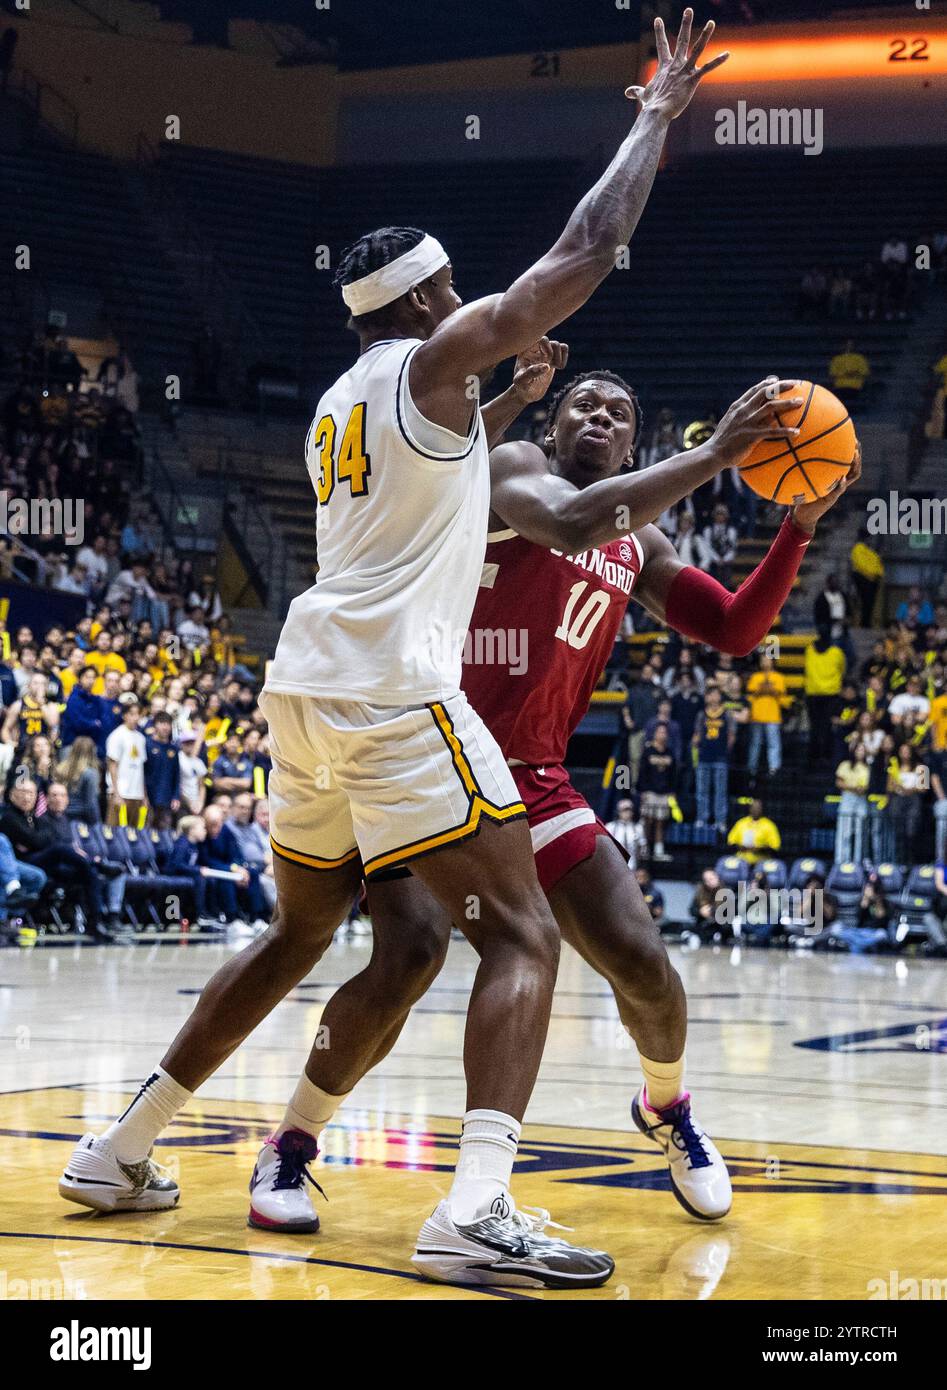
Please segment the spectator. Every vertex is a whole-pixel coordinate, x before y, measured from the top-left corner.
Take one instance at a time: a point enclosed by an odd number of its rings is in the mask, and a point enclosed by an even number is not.
[[[894,851],[897,862],[903,864],[912,864],[914,847],[921,820],[921,797],[930,785],[929,768],[920,762],[915,749],[909,743],[902,743],[898,749],[896,760],[888,775],[888,786],[891,826],[894,838]]]
[[[718,832],[724,831],[727,815],[729,761],[735,737],[732,720],[725,710],[719,689],[711,687],[705,697],[704,708],[698,716],[692,741],[696,750],[697,825],[702,827],[711,823]]]
[[[663,727],[667,735],[667,743],[675,760],[679,765],[682,754],[682,746],[681,741],[682,735],[680,727],[672,717],[672,702],[667,696],[658,700],[656,715],[645,725],[645,744],[653,742],[657,729]]]
[[[755,864],[779,851],[782,843],[780,833],[775,823],[763,814],[763,804],[758,798],[751,802],[749,814],[738,819],[731,828],[727,841],[729,845],[733,846],[738,857],[745,859],[749,864]]]
[[[673,698],[680,689],[682,680],[686,676],[690,678],[691,688],[702,694],[705,686],[706,676],[702,667],[695,662],[693,649],[687,646],[682,646],[679,651],[675,663],[667,668],[662,679],[662,684],[665,691]]]
[[[900,735],[905,740],[912,738],[916,726],[927,719],[930,709],[930,701],[922,692],[921,678],[915,674],[908,676],[905,689],[892,698],[888,707],[888,716],[896,736]]]
[[[708,868],[703,870],[700,881],[691,900],[689,912],[693,922],[693,930],[702,943],[708,942],[718,935],[722,934],[722,926],[715,920],[721,886],[720,878],[714,869]]]
[[[872,872],[868,876],[862,894],[856,926],[840,926],[836,932],[837,938],[845,942],[853,953],[860,954],[888,944],[892,922],[892,914],[883,889],[876,873]]]
[[[850,568],[852,580],[859,597],[860,609],[860,626],[871,627],[873,623],[877,595],[885,573],[884,563],[877,549],[869,543],[867,527],[861,527],[858,533],[858,538],[850,553]]]
[[[729,512],[725,505],[720,504],[714,507],[712,515],[712,523],[704,529],[703,540],[709,556],[709,570],[713,577],[726,587],[730,585],[731,564],[736,555],[737,535],[735,528],[729,523]]]
[[[670,802],[676,785],[677,761],[670,746],[668,726],[663,723],[657,723],[652,740],[645,743],[638,780],[638,788],[641,798],[642,817],[652,860],[666,863],[670,858],[664,848],[664,827],[670,815]]]
[[[811,759],[815,762],[825,761],[831,756],[832,746],[831,716],[841,689],[846,667],[845,657],[839,646],[831,639],[828,629],[822,627],[815,639],[806,649],[804,682],[809,722],[809,750]]]
[[[265,906],[261,890],[242,861],[238,844],[232,829],[225,821],[224,813],[218,803],[206,808],[203,816],[207,834],[199,852],[199,861],[202,866],[215,871],[215,876],[208,877],[208,901],[213,912],[224,917],[233,924],[245,919],[239,905],[237,889],[245,890],[250,900],[252,913],[257,923],[265,925],[262,916]]]
[[[629,869],[634,871],[642,860],[647,858],[649,851],[647,838],[643,826],[635,814],[634,804],[631,799],[625,798],[618,801],[616,808],[616,818],[606,824],[606,829],[624,850],[627,856]]]
[[[861,862],[864,855],[866,839],[865,833],[868,810],[867,798],[869,785],[870,771],[865,744],[857,741],[850,756],[839,763],[836,772],[836,788],[840,793],[834,857],[836,863],[850,862]]]
[[[100,881],[91,864],[68,845],[60,843],[46,816],[36,815],[37,787],[33,781],[24,781],[15,785],[9,792],[7,803],[0,816],[0,832],[8,838],[18,859],[43,870],[54,884],[64,888],[78,889],[82,900],[87,932],[94,936],[110,940],[110,935],[102,926],[102,895]]]
[[[0,928],[7,925],[10,911],[25,903],[33,903],[43,892],[47,883],[47,875],[42,869],[16,857],[10,839],[0,832]]]
[[[682,452],[683,448],[682,432],[675,420],[674,413],[670,408],[664,407],[658,411],[654,427],[643,453],[643,466],[650,466]]]
[[[106,742],[106,753],[109,794],[108,824],[113,825],[129,824],[137,826],[144,823],[148,805],[145,785],[146,739],[139,729],[140,706],[131,698],[123,705],[122,724],[110,733]]]
[[[748,764],[750,775],[756,777],[762,749],[765,742],[769,774],[772,778],[780,771],[782,764],[782,710],[787,701],[786,680],[776,668],[772,656],[765,654],[760,657],[760,669],[751,676],[746,684],[750,703],[750,730]]]
[[[856,349],[854,340],[849,337],[841,351],[829,361],[829,374],[834,392],[848,407],[854,407],[860,399],[871,369],[867,357]]]
[[[79,737],[86,737],[92,740],[100,756],[104,756],[106,738],[110,730],[106,728],[108,713],[107,704],[104,698],[92,692],[99,679],[98,671],[94,665],[84,665],[67,701],[62,721],[61,742],[63,749],[67,748]]]
[[[657,712],[657,703],[661,688],[651,665],[646,662],[629,690],[626,704],[622,712],[624,726],[628,733],[629,767],[632,785],[636,785],[645,735],[644,729]]]
[[[933,606],[929,599],[924,596],[920,587],[913,584],[909,589],[907,597],[899,604],[895,615],[897,622],[910,625],[914,629],[931,626],[935,621],[935,614]]]
[[[273,856],[268,833],[256,817],[256,803],[254,797],[247,791],[234,796],[232,814],[228,823],[235,837],[243,863],[256,878],[270,912],[275,907],[276,893],[272,865]]]
[[[100,807],[101,789],[101,764],[93,738],[80,734],[71,743],[63,758],[56,768],[56,778],[66,788],[68,799],[66,812],[71,820],[83,822],[88,825],[98,824],[101,819]]]
[[[167,711],[158,711],[153,718],[151,732],[146,737],[146,750],[144,776],[147,800],[151,810],[151,823],[157,829],[169,829],[180,806],[180,772],[178,751],[171,738],[172,720]]]
[[[46,811],[41,820],[54,831],[56,843],[76,851],[80,857],[88,862],[100,881],[100,893],[105,897],[107,912],[107,932],[100,933],[103,939],[112,939],[108,934],[122,927],[121,916],[127,875],[119,865],[74,844],[74,827],[75,819],[70,812],[70,796],[65,783],[54,781],[49,785]]]
[[[180,799],[187,812],[192,816],[199,815],[203,811],[207,792],[205,781],[207,774],[207,766],[197,753],[198,739],[194,731],[186,731],[179,736]]]
[[[696,530],[696,517],[690,512],[683,512],[678,517],[676,534],[672,540],[678,556],[683,564],[705,570],[710,569],[711,557],[703,536]]]
[[[35,669],[20,697],[7,710],[0,737],[4,743],[10,743],[19,748],[30,738],[43,733],[48,737],[56,737],[60,718],[59,709],[47,697],[47,677]]]
[[[828,294],[828,311],[829,317],[834,319],[847,318],[851,312],[853,288],[853,280],[850,274],[842,267],[836,267],[833,271],[829,281]]]
[[[645,904],[654,922],[660,924],[664,917],[665,909],[665,902],[663,894],[654,884],[649,871],[645,866],[638,866],[635,871],[635,876],[642,893]]]
[[[5,791],[5,795],[9,796],[10,789],[17,784],[29,780],[35,783],[37,790],[36,815],[42,815],[46,808],[46,797],[49,785],[53,777],[52,745],[48,737],[42,733],[30,737],[18,751],[16,758],[8,770]]]
[[[827,628],[833,641],[844,651],[846,651],[848,606],[836,574],[832,572],[826,578],[823,586],[814,603],[814,621],[817,629]]]
[[[176,631],[178,636],[190,651],[208,644],[210,635],[204,619],[204,611],[200,604],[194,604],[190,611],[190,616],[178,623]]]
[[[697,717],[703,706],[703,701],[694,676],[686,669],[682,669],[673,687],[671,706],[672,717],[679,727],[683,747],[690,747]]]
[[[896,317],[903,319],[907,317],[907,297],[909,281],[909,250],[905,238],[893,235],[887,239],[881,251],[882,285],[882,296],[885,318],[890,320]]]
[[[245,791],[253,791],[253,764],[243,751],[240,736],[235,732],[229,732],[226,738],[223,750],[214,761],[211,771],[213,792],[223,791],[234,794]]]
[[[169,874],[190,879],[191,885],[191,901],[186,904],[188,919],[205,928],[220,928],[220,918],[208,916],[206,907],[207,889],[210,873],[207,867],[201,864],[201,847],[206,840],[207,830],[203,817],[199,815],[184,815],[177,825],[177,835],[166,867]]]
[[[114,642],[112,633],[107,628],[101,628],[94,640],[94,649],[88,654],[87,663],[96,670],[98,678],[92,692],[100,695],[104,693],[104,673],[110,669],[122,674],[127,671],[127,665],[123,657],[113,650]]]

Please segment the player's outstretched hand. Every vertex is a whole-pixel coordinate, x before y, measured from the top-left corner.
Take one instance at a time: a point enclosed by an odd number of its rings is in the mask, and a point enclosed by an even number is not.
[[[512,388],[518,399],[526,404],[540,400],[546,393],[555,373],[567,364],[569,350],[566,344],[543,337],[538,343],[518,355],[515,362]]]
[[[826,496],[811,502],[797,502],[793,507],[793,520],[804,530],[810,533],[814,532],[818,520],[835,505],[847,489],[860,478],[862,470],[862,452],[860,442],[856,440],[854,459],[848,473],[836,483]]]
[[[654,22],[655,41],[657,56],[657,70],[646,87],[631,86],[625,90],[626,97],[638,100],[644,110],[656,111],[670,119],[677,117],[686,108],[704,75],[723,64],[730,55],[724,52],[701,67],[696,65],[714,31],[715,23],[709,20],[691,48],[690,43],[694,14],[692,9],[686,8],[683,16],[673,55],[670,48],[663,20],[656,18]]]
[[[800,432],[796,429],[778,424],[778,411],[801,407],[805,400],[799,396],[782,397],[781,393],[797,386],[799,382],[770,377],[750,388],[727,409],[709,442],[709,447],[719,456],[720,468],[738,465],[755,443],[763,439],[791,439]]]

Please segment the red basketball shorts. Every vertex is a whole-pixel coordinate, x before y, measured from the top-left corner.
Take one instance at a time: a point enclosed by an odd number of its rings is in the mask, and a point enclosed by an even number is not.
[[[573,867],[592,856],[598,836],[612,837],[584,798],[572,785],[567,770],[561,765],[538,767],[513,765],[511,770],[521,799],[526,808],[540,885],[547,894]]]

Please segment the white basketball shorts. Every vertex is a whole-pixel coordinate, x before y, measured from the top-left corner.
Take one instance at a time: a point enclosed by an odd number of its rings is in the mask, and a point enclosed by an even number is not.
[[[264,691],[259,702],[268,723],[273,768],[268,782],[273,854],[313,870],[333,869],[360,858],[366,878],[400,867],[421,856],[474,835],[483,820],[501,822],[525,816],[525,809],[499,746],[462,693],[442,702],[409,707],[382,707],[359,702]]]

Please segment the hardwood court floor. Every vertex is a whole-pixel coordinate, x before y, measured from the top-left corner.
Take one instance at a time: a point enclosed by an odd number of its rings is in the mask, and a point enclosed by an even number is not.
[[[904,1280],[947,1279],[947,969],[941,962],[671,948],[690,998],[689,1084],[699,1116],[719,1143],[734,1176],[735,1206],[726,1221],[706,1227],[689,1218],[671,1197],[660,1156],[629,1126],[628,1105],[638,1074],[606,986],[572,953],[565,949],[546,1057],[527,1121],[514,1181],[520,1203],[545,1207],[580,1238],[611,1250],[617,1273],[604,1289],[572,1297],[607,1299],[864,1299]],[[247,1183],[260,1142],[282,1110],[332,988],[364,965],[366,943],[334,945],[315,972],[257,1031],[167,1131],[156,1156],[173,1165],[184,1190],[180,1207],[170,1213],[100,1217],[60,1201],[55,1182],[77,1136],[102,1127],[125,1105],[191,1007],[203,983],[234,947],[215,945],[91,948],[65,945],[0,954],[0,1295],[146,1299],[563,1298],[571,1295],[453,1289],[420,1282],[408,1261],[417,1229],[449,1182],[464,1098],[459,1049],[474,957],[465,944],[453,945],[443,974],[415,1011],[394,1053],[356,1089],[325,1138],[326,1154],[314,1170],[330,1201],[316,1200],[324,1229],[314,1237],[275,1236],[246,1227]]]

